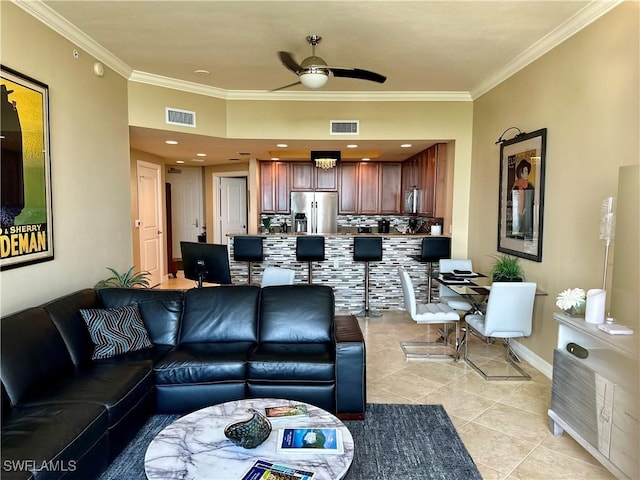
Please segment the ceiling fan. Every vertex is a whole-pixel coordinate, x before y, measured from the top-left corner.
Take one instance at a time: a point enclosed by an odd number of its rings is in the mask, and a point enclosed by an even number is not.
[[[294,59],[291,53],[282,51],[277,52],[280,60],[285,67],[297,75],[299,79],[297,82],[278,88],[272,91],[281,90],[296,85],[301,84],[309,88],[314,89],[320,88],[326,84],[330,75],[337,77],[342,77],[359,79],[382,83],[386,82],[386,77],[377,73],[366,70],[356,68],[340,67],[330,67],[322,58],[315,56],[315,48],[322,39],[320,35],[311,35],[306,37],[307,42],[312,46],[312,56],[305,58],[299,65]]]

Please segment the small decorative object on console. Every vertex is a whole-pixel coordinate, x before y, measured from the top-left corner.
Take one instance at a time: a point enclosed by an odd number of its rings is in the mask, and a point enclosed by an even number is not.
[[[598,329],[603,331],[612,335],[632,335],[634,332],[634,330],[623,325],[615,324],[599,324],[597,327]]]
[[[561,292],[557,297],[556,302],[556,306],[564,311],[568,316],[584,316],[586,301],[586,290],[579,288],[575,288],[571,289],[567,289]]]
[[[225,436],[238,446],[249,449],[255,448],[264,442],[269,436],[272,430],[271,424],[265,416],[255,409],[247,410],[253,415],[250,419],[230,424],[225,428],[224,432]]]

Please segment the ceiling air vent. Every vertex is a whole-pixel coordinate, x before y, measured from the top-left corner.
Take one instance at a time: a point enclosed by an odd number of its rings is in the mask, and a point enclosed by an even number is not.
[[[359,135],[359,120],[330,120],[330,135]]]
[[[166,123],[171,125],[175,125],[191,127],[196,127],[196,113],[192,111],[188,111],[174,108],[166,107]]]

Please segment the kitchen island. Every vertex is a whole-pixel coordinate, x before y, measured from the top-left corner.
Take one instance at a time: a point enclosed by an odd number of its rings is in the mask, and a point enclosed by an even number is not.
[[[423,238],[432,236],[428,234],[413,234],[409,235],[388,233],[383,234],[373,233],[360,234],[346,233],[325,234],[325,262],[313,262],[313,284],[329,285],[335,289],[336,313],[343,314],[361,310],[364,305],[364,262],[353,262],[353,237],[358,236],[380,236],[383,240],[383,261],[370,263],[370,308],[377,310],[397,310],[404,307],[404,300],[397,270],[398,265],[404,267],[409,273],[414,283],[417,298],[427,300],[427,265],[417,261],[411,256],[420,255]],[[253,282],[259,285],[263,271],[267,266],[286,268],[295,270],[295,283],[307,283],[307,262],[296,262],[296,237],[307,234],[296,233],[275,233],[273,234],[260,234],[263,238],[264,262],[253,262]],[[234,284],[247,283],[247,263],[233,261],[233,240],[236,235],[230,235],[229,242],[231,277]],[[432,297],[437,299],[437,290]]]

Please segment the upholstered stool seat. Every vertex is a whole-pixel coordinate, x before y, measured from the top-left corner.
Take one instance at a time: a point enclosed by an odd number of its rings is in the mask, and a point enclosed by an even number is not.
[[[382,313],[369,309],[369,282],[370,262],[381,261],[383,256],[382,237],[354,237],[354,238],[354,244],[353,261],[365,261],[365,305],[363,310],[355,314],[356,316],[373,317],[381,316]]]
[[[234,260],[248,263],[248,284],[252,284],[252,262],[261,262],[264,260],[263,247],[263,237],[257,236],[236,236],[234,239]]]
[[[312,284],[312,262],[325,261],[325,238],[322,236],[298,236],[296,239],[296,260],[301,262],[304,261],[308,262],[308,283]]]

